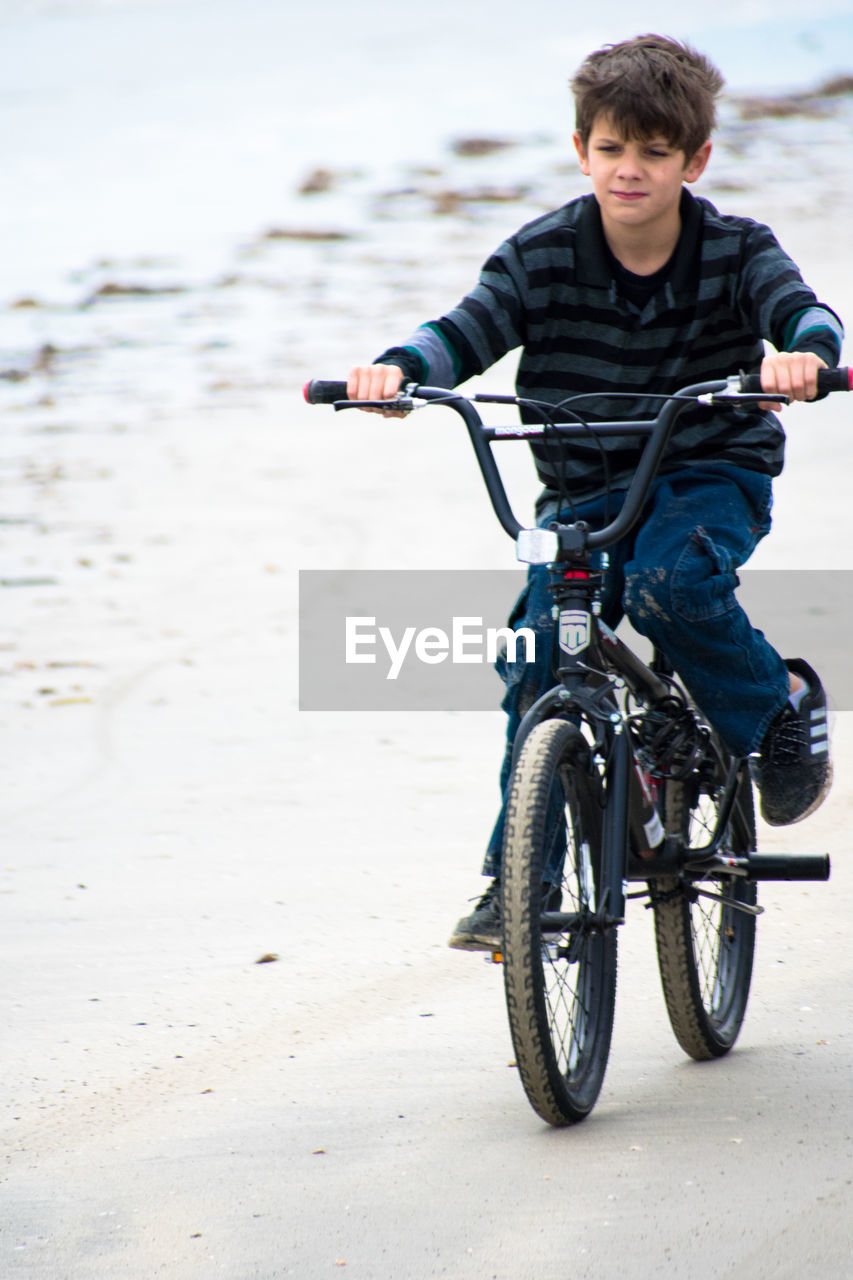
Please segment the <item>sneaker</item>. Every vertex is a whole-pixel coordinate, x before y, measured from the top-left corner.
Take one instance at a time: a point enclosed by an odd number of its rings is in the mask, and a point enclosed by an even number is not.
[[[495,879],[486,890],[472,913],[458,921],[448,943],[450,949],[499,951],[502,946],[502,927],[500,905],[501,892],[499,879]],[[543,885],[543,910],[560,911],[562,894],[559,886]],[[545,935],[546,940],[551,935]]]
[[[809,687],[796,708],[788,701],[769,726],[757,758],[751,761],[752,774],[760,794],[761,817],[771,826],[789,825],[804,819],[819,807],[829,790],[832,778],[828,734],[827,701],[819,677],[807,663],[799,659],[786,662],[790,671],[800,676]]]
[[[502,931],[500,905],[500,880],[495,878],[484,892],[473,912],[458,921],[448,942],[450,948],[469,951],[474,950],[497,951],[502,947]]]

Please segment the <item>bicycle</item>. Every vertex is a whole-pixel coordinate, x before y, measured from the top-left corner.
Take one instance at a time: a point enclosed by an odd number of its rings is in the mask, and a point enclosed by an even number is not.
[[[494,512],[526,564],[548,564],[560,658],[556,684],[527,711],[515,736],[502,857],[502,959],[507,1010],[517,1065],[528,1100],[542,1119],[558,1127],[588,1116],[600,1093],[608,1062],[615,1006],[618,928],[625,923],[627,900],[645,899],[654,916],[658,966],[671,1027],[682,1049],[695,1060],[719,1058],[733,1047],[744,1021],[751,981],[760,880],[829,880],[828,854],[758,854],[749,759],[733,757],[706,723],[657,649],[648,665],[598,616],[606,563],[596,565],[593,558],[627,534],[638,520],[678,416],[697,401],[722,410],[768,400],[757,375],[740,375],[687,387],[667,398],[655,419],[585,424],[576,411],[578,396],[558,407],[575,420],[555,422],[556,406],[523,401],[541,420],[504,427],[484,426],[476,403],[521,404],[515,396],[477,395],[408,384],[394,401],[350,402],[343,382],[312,381],[304,391],[309,403],[333,403],[335,408],[374,407],[404,411],[444,403],[464,419]],[[620,513],[597,531],[580,520],[526,530],[513,514],[491,447],[500,440],[567,441],[589,432],[646,439]],[[818,392],[853,390],[853,370],[821,370]]]

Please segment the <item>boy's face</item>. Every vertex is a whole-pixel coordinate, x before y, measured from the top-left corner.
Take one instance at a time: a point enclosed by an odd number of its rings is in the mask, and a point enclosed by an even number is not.
[[[705,169],[711,150],[710,140],[689,160],[683,151],[677,150],[662,136],[643,139],[626,139],[608,116],[599,116],[595,120],[586,148],[577,132],[574,137],[582,172],[592,179],[593,190],[601,210],[603,223],[625,228],[646,229],[651,237],[657,227],[670,221],[678,213],[682,183],[695,181]]]

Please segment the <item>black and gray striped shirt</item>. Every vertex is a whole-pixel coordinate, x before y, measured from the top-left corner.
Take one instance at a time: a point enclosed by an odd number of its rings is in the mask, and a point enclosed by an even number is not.
[[[409,379],[434,386],[455,386],[487,368],[512,349],[522,347],[516,382],[517,395],[556,404],[570,396],[593,392],[602,397],[572,405],[588,422],[655,417],[661,405],[654,395],[669,394],[687,385],[759,367],[766,337],[777,350],[812,350],[834,367],[839,359],[843,329],[837,315],[819,302],[768,227],[745,218],[721,214],[708,202],[683,190],[682,231],[673,256],[642,309],[631,301],[605,240],[595,196],[584,196],[522,227],[487,260],[474,290],[441,319],[421,326],[403,346],[387,350],[376,362],[399,364]],[[701,406],[681,416],[663,469],[671,471],[696,462],[725,461],[774,476],[782,470],[785,433],[773,413],[743,409],[723,415]],[[608,488],[624,488],[636,462],[637,446],[623,437],[575,442],[559,464],[574,498],[594,497]],[[551,454],[533,444],[538,474],[548,490],[558,485]],[[606,392],[632,393],[632,399],[608,398]]]

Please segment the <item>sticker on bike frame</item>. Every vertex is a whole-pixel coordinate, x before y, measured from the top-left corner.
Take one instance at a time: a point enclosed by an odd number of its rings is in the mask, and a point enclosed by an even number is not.
[[[583,651],[588,645],[590,640],[591,618],[589,613],[578,610],[562,610],[559,617],[559,646],[568,655],[573,656]]]

